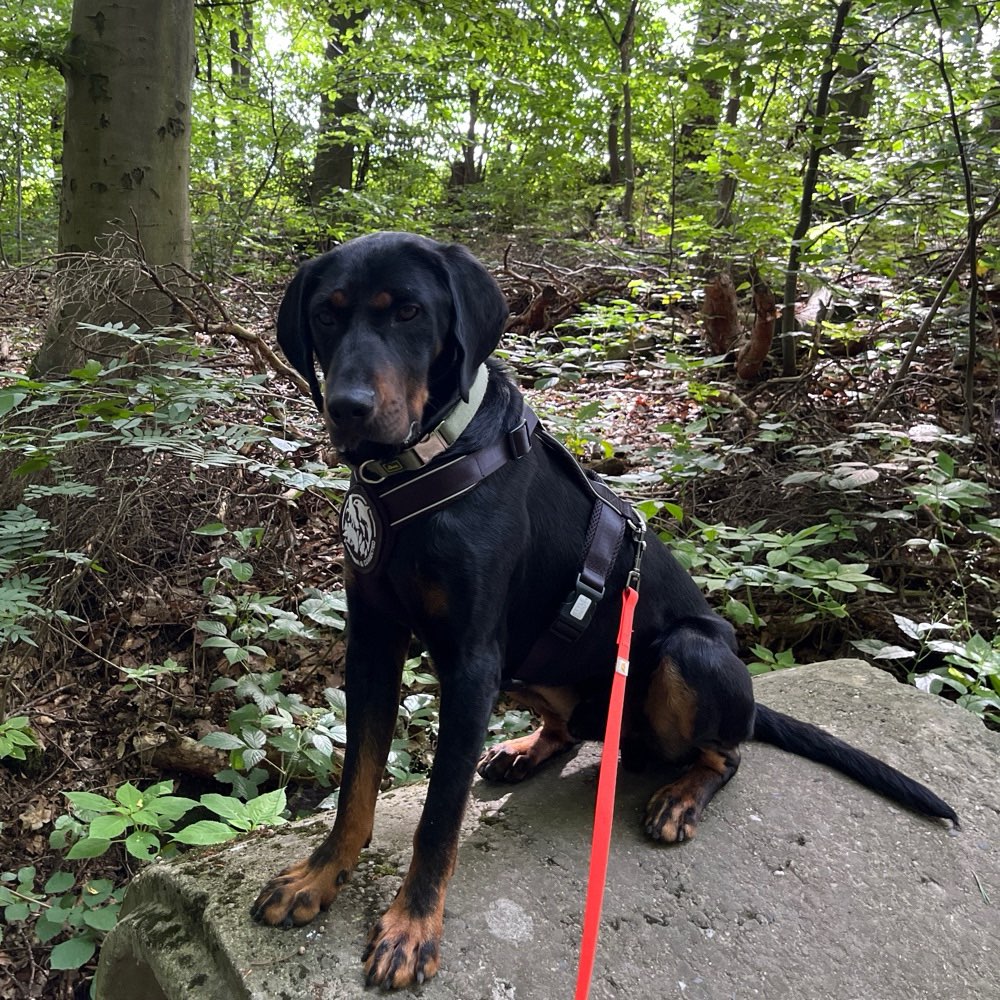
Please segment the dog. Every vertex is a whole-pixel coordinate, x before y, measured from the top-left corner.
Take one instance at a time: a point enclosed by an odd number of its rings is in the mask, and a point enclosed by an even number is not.
[[[642,553],[641,528],[627,506],[588,478],[540,428],[502,364],[491,356],[504,330],[508,307],[497,282],[466,248],[404,233],[381,233],[352,240],[301,266],[284,295],[277,317],[278,342],[291,365],[305,378],[337,452],[354,473],[342,523],[348,615],[346,686],[349,704],[346,752],[337,814],[331,833],[311,854],[267,882],[250,909],[255,920],[280,927],[305,924],[332,903],[371,837],[377,797],[396,722],[402,667],[414,634],[428,650],[440,682],[440,730],[423,812],[415,833],[411,864],[396,898],[372,929],[363,956],[367,984],[389,989],[419,984],[438,970],[447,883],[455,866],[461,819],[476,770],[486,781],[520,781],[583,739],[601,739],[615,666],[621,594]],[[749,672],[737,655],[733,629],[712,610],[700,590],[659,540],[650,537],[642,562],[623,726],[622,763],[632,768],[658,760],[677,767],[681,776],[653,792],[645,811],[644,829],[653,841],[673,843],[692,838],[705,805],[740,766],[740,743],[754,738],[828,765],[916,811],[959,824],[956,812],[933,792],[882,762],[814,727],[755,703]],[[490,715],[502,690],[530,708],[542,721],[536,732],[481,751]],[[584,581],[597,564],[597,584]]]

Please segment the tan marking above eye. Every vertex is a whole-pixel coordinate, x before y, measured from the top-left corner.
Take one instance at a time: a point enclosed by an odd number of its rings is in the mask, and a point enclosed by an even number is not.
[[[387,309],[392,303],[392,296],[388,291],[383,291],[375,294],[369,301],[369,305],[373,308],[379,310]]]
[[[336,289],[330,296],[329,301],[334,307],[341,308],[345,307],[348,303],[348,298],[346,293],[341,289]]]

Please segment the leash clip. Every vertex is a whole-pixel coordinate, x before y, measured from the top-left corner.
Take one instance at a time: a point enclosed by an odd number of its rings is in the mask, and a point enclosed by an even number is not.
[[[636,520],[628,520],[635,544],[635,555],[632,568],[627,577],[626,586],[638,592],[641,572],[641,565],[647,544],[645,537],[647,527],[645,519],[642,514],[634,509],[630,512],[635,515]]]

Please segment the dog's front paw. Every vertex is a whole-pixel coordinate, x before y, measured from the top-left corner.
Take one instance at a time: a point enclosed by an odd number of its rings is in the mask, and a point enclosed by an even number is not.
[[[442,929],[442,915],[436,912],[428,916],[418,917],[408,914],[402,906],[395,902],[372,929],[363,957],[367,986],[378,986],[385,990],[396,989],[422,983],[436,974],[439,963],[439,952]]]
[[[284,870],[265,884],[251,907],[251,916],[259,922],[284,928],[303,925],[313,920],[320,911],[328,908],[337,894],[341,880],[336,879],[328,868],[311,866],[309,861],[301,861]]]

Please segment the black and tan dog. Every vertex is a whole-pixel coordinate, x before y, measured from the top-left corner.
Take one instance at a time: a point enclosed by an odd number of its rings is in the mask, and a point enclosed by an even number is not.
[[[372,931],[364,957],[368,984],[394,988],[422,981],[437,971],[447,883],[455,864],[460,822],[476,769],[487,780],[521,781],[553,755],[601,734],[614,668],[620,596],[636,553],[627,536],[609,562],[605,600],[591,593],[589,624],[539,660],[536,648],[576,592],[596,501],[593,493],[550,444],[531,436],[520,393],[497,360],[488,360],[504,329],[507,305],[494,279],[464,248],[405,234],[385,233],[356,239],[302,266],[286,292],[278,317],[278,341],[293,366],[307,378],[338,452],[360,480],[382,490],[382,499],[350,498],[343,529],[351,534],[347,580],[349,634],[347,650],[348,740],[339,807],[331,834],[310,855],[266,883],[254,904],[252,914],[264,923],[285,927],[304,924],[332,903],[371,836],[376,799],[396,722],[402,667],[413,634],[426,645],[440,679],[440,732],[423,813],[415,834],[412,862],[398,895]],[[654,841],[677,842],[692,837],[703,808],[740,765],[739,743],[754,737],[831,766],[916,811],[957,822],[955,811],[925,787],[820,730],[755,704],[748,671],[735,653],[732,628],[715,613],[667,548],[654,539],[644,558],[625,714],[622,760],[628,765],[656,759],[682,766],[681,777],[652,794],[645,813],[645,830]],[[493,455],[478,478],[393,517],[385,513],[396,483],[441,479],[460,456]],[[491,709],[506,689],[539,714],[542,724],[534,734],[481,751]],[[458,440],[430,433],[458,410]]]

